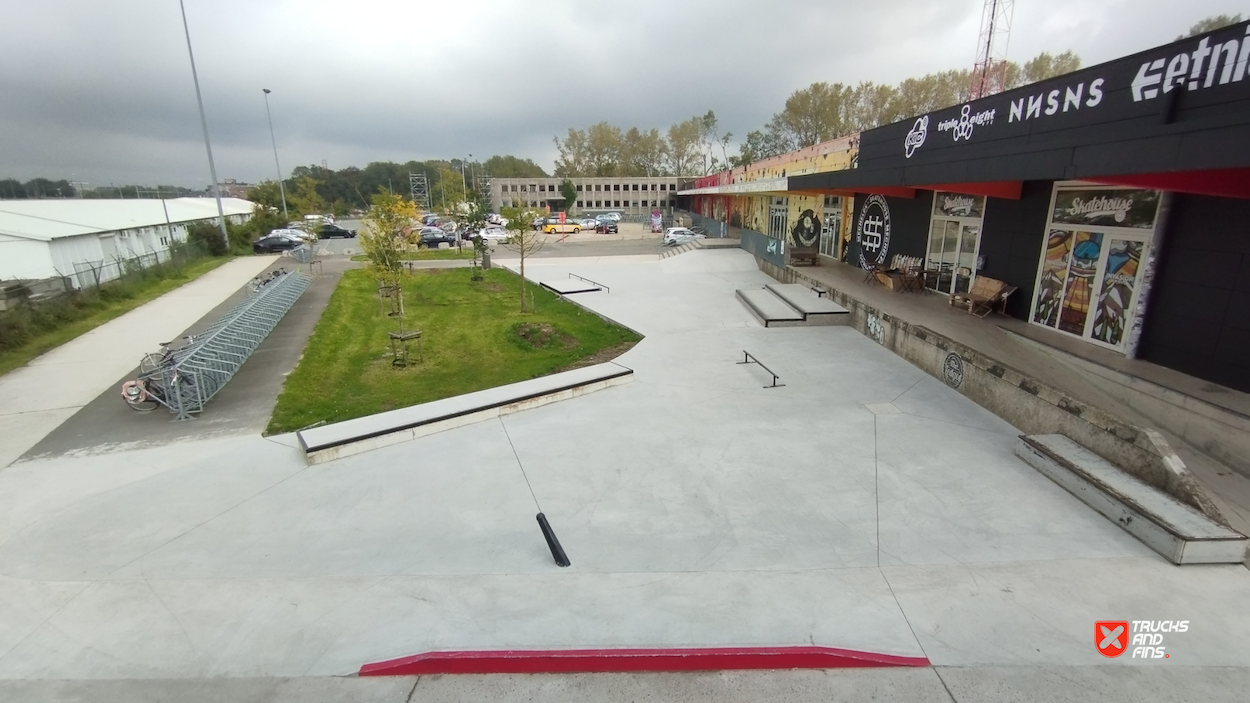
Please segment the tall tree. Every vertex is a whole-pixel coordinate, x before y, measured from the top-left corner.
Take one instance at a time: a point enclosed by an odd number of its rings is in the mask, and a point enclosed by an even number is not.
[[[484,173],[494,177],[504,178],[519,177],[547,177],[547,173],[537,164],[530,159],[523,159],[510,155],[495,155],[482,162],[481,167]]]
[[[1034,83],[1078,70],[1081,64],[1080,58],[1070,50],[1054,56],[1044,51],[1024,64],[1020,73],[1018,84],[1008,84],[1009,88]]]
[[[577,192],[575,184],[570,180],[566,178],[562,182],[560,186],[560,192],[563,197],[563,202],[560,208],[560,211],[569,212],[576,202]]]
[[[528,258],[542,249],[546,241],[541,231],[530,227],[530,221],[543,214],[536,210],[521,208],[501,208],[501,214],[508,219],[512,235],[501,243],[504,247],[519,254],[520,260],[519,264],[521,301],[521,313],[532,312],[526,293],[525,265]]]
[[[1224,15],[1224,14],[1208,17],[1196,23],[1190,27],[1187,34],[1177,36],[1176,40],[1180,40],[1219,29],[1238,23],[1242,21],[1242,15],[1240,13],[1233,15]]]
[[[702,117],[696,116],[689,119],[670,126],[667,132],[666,146],[667,168],[670,175],[683,176],[693,175],[703,170],[702,153],[702,136],[703,124]]]

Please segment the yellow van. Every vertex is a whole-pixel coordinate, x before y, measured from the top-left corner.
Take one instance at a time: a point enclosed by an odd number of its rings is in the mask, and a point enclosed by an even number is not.
[[[580,224],[572,220],[567,220],[562,224],[558,218],[547,218],[544,222],[542,228],[543,232],[549,234],[560,233],[564,234],[571,233],[578,233],[582,230]]]

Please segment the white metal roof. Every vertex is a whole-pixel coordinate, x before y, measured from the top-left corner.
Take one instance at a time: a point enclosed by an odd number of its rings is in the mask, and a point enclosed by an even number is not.
[[[166,224],[166,207],[169,222],[176,223],[216,218],[218,214],[215,198],[178,198],[164,200],[148,199],[52,199],[0,200],[0,234],[41,241],[87,234],[125,230]],[[235,198],[221,198],[225,215],[249,214],[254,210],[252,201]]]

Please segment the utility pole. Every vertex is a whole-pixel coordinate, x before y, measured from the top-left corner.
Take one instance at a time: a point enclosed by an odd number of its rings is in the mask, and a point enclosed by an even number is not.
[[[212,186],[219,214],[219,226],[224,242],[228,248],[229,240],[221,197],[219,184],[216,174],[212,154],[208,128],[203,106],[202,97],[199,84],[185,12],[185,6],[183,0],[179,0],[193,78],[205,142],[212,182]]]
[[[282,171],[279,164],[278,155],[268,100],[268,95],[272,92],[268,89],[263,87],[268,124],[270,129],[275,161],[275,165],[277,172],[283,209],[284,219],[289,221],[289,217],[283,181]]]

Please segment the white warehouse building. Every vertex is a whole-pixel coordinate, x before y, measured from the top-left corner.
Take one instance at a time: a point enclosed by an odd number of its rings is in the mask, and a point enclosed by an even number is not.
[[[170,243],[185,240],[189,226],[200,221],[216,224],[218,216],[216,200],[208,198],[179,198],[165,200],[41,199],[0,201],[0,280],[36,280],[57,277],[68,278],[76,288],[88,287],[118,277],[122,261],[133,260],[156,262],[168,259]],[[239,224],[251,219],[253,202],[235,198],[222,198],[222,205],[228,222]]]

